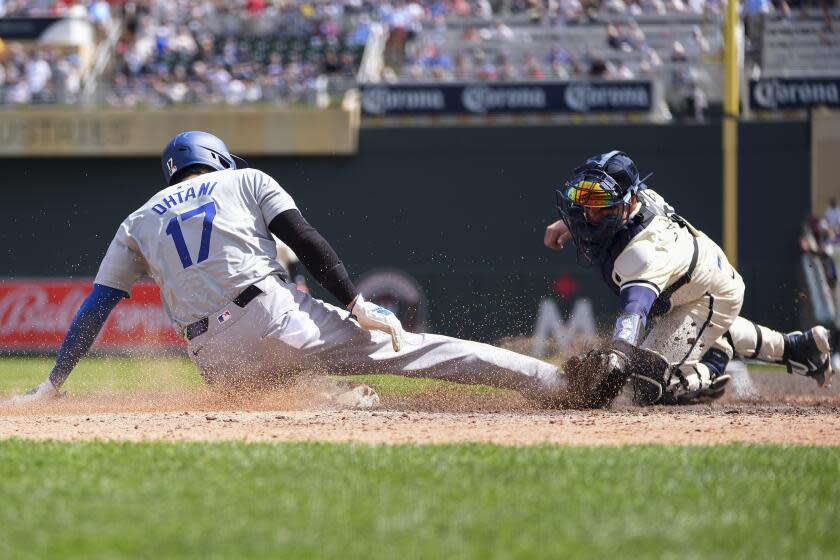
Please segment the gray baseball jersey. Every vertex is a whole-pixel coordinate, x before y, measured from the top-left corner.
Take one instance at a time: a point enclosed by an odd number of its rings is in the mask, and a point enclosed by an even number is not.
[[[256,169],[222,170],[205,174],[162,190],[124,220],[119,228],[100,266],[95,282],[128,292],[139,278],[150,275],[160,287],[163,303],[170,317],[178,326],[183,327],[226,305],[248,286],[272,274],[285,271],[277,261],[277,248],[267,226],[281,212],[296,208],[294,200],[273,178]]]

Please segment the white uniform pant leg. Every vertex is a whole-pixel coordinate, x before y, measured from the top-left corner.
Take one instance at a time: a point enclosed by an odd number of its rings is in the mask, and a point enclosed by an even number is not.
[[[347,311],[313,298],[307,294],[295,292],[297,308],[291,312],[288,320],[276,322],[276,328],[270,329],[267,338],[276,340],[280,348],[291,343],[299,347],[303,365],[308,370],[324,374],[341,375],[364,374],[389,374],[440,379],[467,384],[484,384],[536,394],[557,390],[562,382],[558,368],[545,362],[486,344],[432,334],[408,334],[400,352],[393,352],[390,336],[383,332],[363,330],[355,321],[350,319]]]
[[[722,350],[731,358],[733,351],[723,335],[731,326],[737,317],[743,303],[744,285],[737,273],[734,278],[723,274],[714,289],[695,300],[676,307],[658,319],[643,343],[641,347],[657,352],[685,376],[697,374],[704,380],[710,376],[705,364],[697,364],[709,348],[716,347]]]
[[[213,323],[215,314],[210,317],[210,330],[189,343],[188,352],[204,377],[210,384],[264,375],[287,376],[303,371],[334,375],[371,374],[390,374],[441,379],[460,383],[481,384],[517,390],[535,398],[559,390],[562,378],[557,367],[545,362],[486,344],[431,334],[408,334],[400,353],[393,351],[389,335],[378,331],[368,332],[351,319],[347,311],[328,304],[296,290],[290,285],[277,282],[266,286],[266,293],[256,298],[243,309],[228,306],[233,316],[222,324]]]
[[[532,394],[560,389],[560,374],[556,367],[530,357],[486,344],[434,334],[408,334],[404,348],[398,353],[392,350],[390,336],[380,332],[363,332],[360,338],[349,343],[335,346],[319,354],[319,359],[335,366],[331,373],[340,374],[379,373],[439,379],[465,384],[482,384],[516,390]]]
[[[733,344],[735,353],[744,358],[774,363],[781,362],[784,356],[784,335],[779,332],[753,322],[743,317],[737,317],[729,329],[729,338]]]

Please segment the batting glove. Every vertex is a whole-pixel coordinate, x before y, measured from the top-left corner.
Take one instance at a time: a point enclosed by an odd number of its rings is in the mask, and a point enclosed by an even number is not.
[[[9,404],[25,404],[59,399],[63,396],[48,378],[43,383],[21,395],[14,396],[6,402]]]
[[[395,352],[399,352],[404,340],[405,334],[404,330],[398,318],[390,311],[371,302],[365,301],[360,293],[348,307],[352,316],[356,319],[361,327],[369,331],[376,330],[384,332],[390,335],[392,340],[392,345]]]

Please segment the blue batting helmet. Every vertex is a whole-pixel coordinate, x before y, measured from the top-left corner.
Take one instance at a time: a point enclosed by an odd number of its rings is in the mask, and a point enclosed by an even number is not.
[[[167,184],[172,184],[172,178],[179,171],[194,165],[204,165],[218,171],[225,169],[236,169],[236,162],[223,141],[219,138],[209,133],[201,131],[187,131],[178,134],[170,140],[162,152],[161,159],[162,168]]]

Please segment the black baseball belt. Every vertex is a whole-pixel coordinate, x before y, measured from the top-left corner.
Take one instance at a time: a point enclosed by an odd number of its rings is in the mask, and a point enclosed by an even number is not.
[[[251,285],[232,300],[233,304],[241,308],[245,307],[256,297],[264,293],[262,290],[255,285]],[[209,327],[209,318],[205,317],[186,326],[185,333],[187,339],[191,340],[207,331]]]

